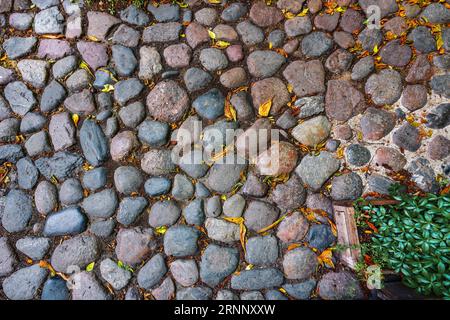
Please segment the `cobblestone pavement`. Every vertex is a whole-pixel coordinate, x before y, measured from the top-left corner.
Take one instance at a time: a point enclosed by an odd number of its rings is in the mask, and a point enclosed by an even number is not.
[[[146,2],[141,8],[130,5],[131,1],[112,1],[0,0],[0,188],[0,299],[359,299],[368,297],[363,284],[339,262],[337,251],[328,250],[337,244],[331,201],[353,200],[363,195],[375,197],[385,194],[394,181],[409,178],[426,192],[437,192],[449,172],[450,77],[448,73],[450,38],[450,1],[341,0],[324,2],[319,0],[227,1]],[[171,151],[183,144],[177,137],[187,131],[196,148],[182,157],[197,157],[204,150],[216,150],[231,141],[220,141],[227,129],[244,129],[242,139],[254,129],[280,129],[281,140],[246,163],[220,164],[233,153],[215,152],[212,160],[189,164],[172,160]],[[379,5],[382,29],[372,27],[370,5]],[[200,131],[193,128],[197,120],[203,122]],[[278,155],[279,167],[270,167]]]

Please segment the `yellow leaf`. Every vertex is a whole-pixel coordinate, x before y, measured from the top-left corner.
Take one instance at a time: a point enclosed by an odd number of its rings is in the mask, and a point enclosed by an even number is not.
[[[329,267],[334,268],[334,264],[332,260],[332,250],[329,248],[325,250],[318,256],[318,260],[321,266],[325,265]]]
[[[291,12],[287,11],[283,13],[285,14],[284,15],[286,19],[291,19],[295,17],[295,16],[296,15]]]
[[[221,4],[221,0],[208,0],[209,3],[214,4]]]
[[[337,229],[335,223],[328,218],[327,219],[329,224],[331,228],[332,232],[335,237],[337,237]]]
[[[309,8],[307,8],[303,9],[299,14],[298,12],[297,16],[302,17],[302,16],[306,16],[309,10]]]
[[[442,36],[442,33],[439,33],[436,38],[437,38],[436,41],[437,48],[439,51],[442,47],[444,43]]]
[[[272,49],[273,47],[273,43],[271,42],[269,42],[269,49]]]
[[[84,171],[88,171],[94,169],[94,167],[88,163],[86,162],[85,162],[82,167]]]
[[[86,270],[87,272],[91,272],[94,268],[95,264],[95,262],[92,262],[86,266]]]
[[[246,266],[245,270],[252,270],[254,266],[253,264],[250,264]]]
[[[294,244],[290,244],[287,248],[287,252],[288,251],[292,250],[301,246],[301,244],[296,243],[292,243]]]
[[[227,196],[225,195],[221,195],[220,199],[223,201],[226,201],[227,200]]]
[[[244,254],[246,253],[246,235],[247,229],[244,223],[243,222],[239,224],[240,228],[240,240],[242,248],[243,248]]]
[[[167,227],[165,226],[161,226],[156,228],[155,227],[155,232],[160,235],[162,235],[166,233],[167,229]]]
[[[220,49],[224,49],[231,45],[231,43],[226,41],[220,40],[219,40],[214,43],[213,47]]]
[[[110,84],[105,84],[102,90],[100,91],[105,92],[109,92],[114,90],[114,86]]]
[[[287,295],[287,291],[283,288],[279,288],[278,290],[282,293],[286,295]]]
[[[177,5],[181,8],[186,8],[188,7],[188,3],[187,5],[184,1],[176,1]]]
[[[347,10],[346,9],[341,7],[337,7],[335,10],[336,12],[343,13]]]
[[[224,220],[235,224],[240,224],[244,222],[244,218],[240,217],[223,217]]]
[[[269,115],[271,107],[272,107],[272,98],[271,98],[259,106],[259,115],[263,117],[267,117]]]
[[[209,37],[212,39],[216,39],[216,35],[213,31],[209,30],[208,31]]]
[[[79,115],[77,114],[72,114],[72,120],[75,126],[76,127],[77,127],[79,120]]]
[[[50,181],[54,184],[58,184],[58,180],[57,179],[53,174],[50,179]]]
[[[88,65],[85,61],[81,61],[79,67],[85,70],[93,77],[94,77],[94,76]]]
[[[224,110],[224,114],[227,119],[230,120],[236,121],[237,119],[237,114],[235,108],[232,106],[230,102],[226,101]]]
[[[375,53],[375,54],[379,52],[379,50],[378,45],[375,45],[373,49],[373,53]]]
[[[293,86],[290,84],[288,84],[287,87],[288,92],[291,93],[293,92]]]
[[[88,38],[87,39],[91,41],[97,42],[100,40],[94,36],[90,35],[86,37]]]
[[[280,223],[287,215],[286,213],[285,215],[284,215],[280,218],[270,225],[256,232],[259,233],[263,233],[271,229]]]

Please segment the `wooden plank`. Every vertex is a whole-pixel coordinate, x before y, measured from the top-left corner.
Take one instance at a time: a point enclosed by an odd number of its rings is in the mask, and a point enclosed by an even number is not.
[[[338,244],[344,247],[340,254],[340,258],[342,262],[350,268],[354,269],[361,255],[359,247],[359,238],[356,223],[354,216],[354,208],[347,206],[342,206],[337,204],[333,204],[335,221],[337,232]]]
[[[385,300],[434,300],[438,298],[431,296],[430,297],[424,296],[418,293],[413,289],[406,286],[400,282],[386,282],[381,290],[378,290],[377,293],[378,298]]]

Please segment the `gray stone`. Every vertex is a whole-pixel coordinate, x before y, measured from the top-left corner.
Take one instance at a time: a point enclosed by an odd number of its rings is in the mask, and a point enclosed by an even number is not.
[[[100,126],[93,121],[89,120],[85,120],[80,130],[80,144],[84,155],[87,161],[93,165],[96,166],[100,165],[103,162],[108,159],[109,155],[108,144],[105,136]]]
[[[171,182],[169,179],[162,177],[152,177],[147,180],[144,185],[144,189],[145,191],[148,195],[153,197],[162,195],[168,193],[171,187]]]
[[[426,192],[433,193],[437,193],[440,188],[438,183],[435,177],[435,173],[430,163],[427,159],[421,157],[412,161],[407,168],[408,171],[411,175],[411,180],[422,190]]]
[[[90,263],[96,260],[100,253],[99,244],[97,239],[94,235],[82,234],[64,241],[54,249],[51,259],[51,264],[54,268],[57,271],[65,273],[71,273],[71,271],[75,271],[74,266],[78,266],[79,268],[83,269]]]
[[[140,36],[140,32],[137,30],[124,24],[123,24],[118,27],[118,28],[113,35],[112,39],[113,43],[122,45],[128,47],[135,47],[139,44]]]
[[[163,149],[159,150],[157,149],[153,149],[146,153],[141,161],[141,167],[143,171],[150,175],[157,175],[155,176],[166,174],[171,172],[175,170],[175,165],[171,159],[171,151]]]
[[[125,107],[121,108],[119,112],[119,116],[124,125],[130,128],[135,128],[144,120],[145,116],[145,108],[143,103],[139,101],[134,103],[130,104]],[[158,133],[160,132],[156,132],[154,133]]]
[[[41,131],[32,135],[31,135],[25,143],[25,148],[29,156],[32,157],[36,156],[44,152],[48,152],[51,151],[51,147],[49,143],[49,140],[48,135],[45,131]]]
[[[170,4],[161,4],[157,6],[154,5],[150,3],[147,7],[147,10],[152,13],[153,17],[159,22],[166,22],[177,21],[179,18],[179,13],[180,9],[178,5]]]
[[[203,200],[201,199],[195,199],[189,203],[183,210],[183,216],[185,219],[187,224],[196,225],[202,225],[205,219],[205,215],[203,207]]]
[[[57,61],[55,63],[52,67],[53,76],[57,79],[61,79],[64,78],[77,67],[77,57],[72,55],[73,56],[68,56]]]
[[[114,99],[122,106],[126,104],[131,100],[139,96],[144,87],[144,86],[138,79],[134,78],[129,79],[120,81],[116,83],[114,93]]]
[[[1,237],[0,240],[0,276],[6,276],[13,272],[14,270],[15,265],[17,264],[17,260],[13,250],[12,249],[9,245],[6,237]]]
[[[55,6],[41,11],[37,13],[34,19],[34,31],[38,34],[58,34],[63,33],[64,29],[64,17],[59,11],[58,7]]]
[[[276,208],[264,202],[254,200],[249,203],[247,208],[244,213],[245,224],[249,229],[254,231],[258,231],[268,226],[278,219],[279,213]]]
[[[333,40],[326,35],[325,33],[316,31],[306,36],[302,39],[301,46],[303,54],[309,57],[318,57],[323,55],[331,50],[333,45]]]
[[[205,223],[205,227],[207,231],[209,238],[219,241],[227,243],[231,243],[240,239],[240,229],[239,225],[220,219],[213,218],[207,218]]]
[[[200,265],[200,277],[203,282],[211,287],[215,287],[228,276],[237,268],[239,261],[239,254],[236,248],[221,247],[214,244],[210,244],[205,250],[202,255],[202,259]]]
[[[87,219],[81,211],[79,207],[71,207],[52,214],[48,216],[45,222],[43,233],[46,236],[76,235],[86,230],[87,224]]]
[[[415,48],[420,52],[425,54],[431,52],[436,51],[437,47],[436,46],[436,41],[429,28],[428,28],[424,26],[417,26],[419,27],[414,28],[408,36],[409,40],[413,41],[414,45]]]
[[[363,184],[361,178],[356,172],[352,172],[347,174],[343,174],[339,176],[334,177],[332,180],[332,186],[331,197],[336,201],[355,200],[361,196],[363,189]]]
[[[432,89],[436,94],[441,95],[447,98],[450,98],[450,91],[449,87],[450,81],[450,74],[434,75],[430,82],[430,85]]]
[[[285,30],[288,37],[293,37],[301,35],[305,35],[311,32],[313,28],[310,20],[308,16],[303,16],[299,17],[295,17],[291,19],[287,19],[284,25]]]
[[[37,186],[35,190],[34,196],[35,202],[35,206],[38,212],[42,214],[47,214],[51,212],[56,208],[58,201],[57,190],[55,186],[51,183],[47,181],[41,181]]]
[[[194,187],[192,183],[185,175],[181,174],[176,174],[178,175],[175,175],[173,183],[172,192],[173,197],[177,200],[186,200],[192,197],[194,193]]]
[[[365,90],[366,94],[370,95],[374,103],[377,105],[393,104],[400,98],[402,90],[402,86],[401,75],[397,71],[389,69],[382,69],[378,74],[374,74],[370,76],[365,85]]]
[[[225,21],[230,22],[234,22],[238,20],[242,17],[247,13],[247,6],[243,3],[232,3],[222,11],[221,18]]]
[[[250,74],[255,77],[260,78],[266,78],[274,75],[285,62],[287,60],[283,56],[273,51],[265,50],[256,50],[249,54],[247,61],[247,66]]]
[[[385,195],[389,195],[389,189],[394,182],[394,181],[386,177],[382,176],[378,174],[371,174],[367,179],[367,184],[371,192],[374,192]]]
[[[362,166],[366,164],[370,161],[371,155],[370,151],[366,148],[363,146],[359,144],[352,144],[346,148],[346,153],[347,161],[352,165],[358,166]]]
[[[177,225],[169,228],[164,235],[164,250],[165,254],[169,256],[182,257],[188,256],[196,254],[198,250],[197,241],[199,236],[199,232],[195,228],[183,225]]]
[[[212,89],[195,99],[192,105],[200,116],[209,120],[214,120],[224,114],[224,110],[225,98],[221,92],[217,89]]]
[[[88,171],[84,173],[82,180],[83,186],[88,189],[94,191],[101,188],[105,186],[107,182],[107,169],[103,167],[99,167]]]
[[[48,112],[54,110],[63,101],[66,96],[66,91],[62,85],[55,80],[52,80],[48,86],[46,86],[42,94],[40,104],[40,108],[42,112]]]
[[[375,67],[374,66],[374,60],[372,56],[368,56],[361,59],[353,65],[351,77],[353,81],[354,79],[355,81],[363,79],[373,72]]]
[[[138,26],[142,26],[147,25],[150,19],[149,18],[147,14],[141,9],[133,5],[130,5],[125,9],[120,12],[120,18],[124,21],[130,24],[133,24]]]
[[[157,74],[162,71],[161,58],[156,48],[146,46],[142,46],[139,52],[140,56],[139,71],[138,75],[140,79],[145,80],[150,80]]]
[[[310,246],[317,249],[321,252],[333,245],[337,237],[334,236],[330,226],[323,224],[313,224],[310,228],[307,236],[307,240]]]
[[[95,235],[99,237],[105,238],[110,236],[114,230],[115,226],[115,221],[112,219],[109,219],[105,220],[96,220],[91,223],[89,231]]]
[[[155,228],[163,226],[168,226],[172,225],[180,218],[181,210],[175,201],[171,200],[164,200],[162,201],[158,201],[153,204],[149,213],[148,222],[150,226]]]
[[[47,120],[47,118],[39,113],[29,112],[23,117],[21,122],[20,125],[20,132],[23,133],[27,134],[36,132],[42,129],[44,126]]]
[[[24,31],[30,28],[33,20],[33,16],[31,14],[25,13],[14,13],[10,15],[9,20],[9,24],[14,28],[21,31]]]
[[[140,188],[143,183],[143,178],[139,170],[132,166],[121,166],[116,169],[114,173],[114,183],[117,191],[126,195],[129,195],[135,192],[138,192]]]
[[[188,288],[183,288],[179,290],[177,290],[176,296],[176,300],[210,300],[212,295],[212,291],[210,288],[206,287],[190,287]]]
[[[266,236],[258,236],[249,238],[246,244],[246,249],[245,258],[248,263],[255,265],[269,265],[275,263],[278,257],[278,243],[276,238],[271,235]]]
[[[144,29],[142,39],[144,43],[161,42],[167,42],[174,41],[179,39],[179,35],[182,28],[181,24],[177,22],[169,22],[165,23],[158,23],[148,27]]]
[[[201,63],[207,70],[212,72],[224,69],[228,66],[228,61],[226,55],[220,50],[216,48],[206,48],[201,51],[200,54],[199,58]]]
[[[173,261],[170,265],[170,271],[175,280],[184,287],[188,287],[194,285],[198,280],[199,274],[197,266],[195,260],[184,260],[181,259]]]
[[[279,287],[284,281],[283,275],[278,269],[272,268],[266,268],[264,269],[260,269],[244,270],[237,274],[233,274],[231,280],[231,288],[237,290],[258,290],[275,287]]]
[[[112,48],[112,62],[117,73],[120,76],[126,77],[132,75],[138,64],[138,62],[131,49],[121,45],[113,45]]]
[[[207,181],[209,188],[219,193],[228,193],[240,179],[240,175],[242,171],[246,169],[247,165],[243,159],[239,157],[233,161],[228,158],[232,155],[228,155],[223,159],[223,163],[215,163],[209,171],[209,175]]]
[[[189,92],[192,92],[200,90],[204,88],[211,82],[212,78],[212,76],[208,73],[199,68],[193,67],[188,69],[185,73],[183,78],[186,86]]]
[[[72,120],[68,112],[61,112],[53,115],[50,120],[49,127],[48,131],[55,151],[58,151],[66,149],[76,143],[75,137],[76,129]]]
[[[12,37],[5,40],[3,44],[3,48],[5,51],[9,59],[17,59],[24,56],[28,55],[34,48],[37,42],[37,38],[33,37]]]
[[[19,239],[16,243],[16,248],[24,254],[31,258],[33,260],[39,260],[43,258],[49,249],[51,244],[50,239],[46,238],[38,238],[26,237]]]
[[[15,76],[14,71],[11,69],[5,68],[1,66],[0,67],[0,85],[5,85],[14,80]]]
[[[28,194],[21,190],[13,189],[7,195],[2,217],[2,225],[9,233],[18,232],[25,230],[32,216],[33,211],[32,202],[32,198]]]
[[[301,300],[308,300],[312,292],[316,285],[316,280],[312,279],[308,279],[308,280],[299,283],[291,284],[287,284],[283,285],[283,287],[289,295],[290,296],[296,299]]]
[[[433,129],[440,129],[444,128],[449,125],[450,125],[450,104],[446,103],[441,103],[443,104],[440,104],[429,112],[427,113],[426,118],[427,121],[426,126]]]
[[[238,194],[235,194],[229,198],[224,202],[223,207],[223,212],[226,216],[233,217],[240,217],[242,214],[244,210],[245,206],[246,203],[245,198]]]
[[[392,133],[392,142],[399,147],[407,150],[413,152],[417,151],[421,145],[421,139],[420,133],[418,129],[407,122],[406,122],[396,130]]]
[[[250,46],[263,42],[264,38],[264,34],[261,28],[258,27],[251,23],[251,22],[247,20],[237,24],[236,29],[241,38],[242,41],[245,45]]]
[[[41,300],[70,300],[70,295],[69,290],[67,287],[66,281],[59,277],[60,276],[56,276],[51,278],[47,279],[42,289]]]
[[[109,300],[110,296],[106,292],[104,288],[98,281],[94,274],[90,272],[83,271],[73,275],[70,279],[72,290],[72,300]]]
[[[93,96],[89,89],[85,89],[80,92],[74,93],[67,97],[64,101],[64,105],[66,109],[73,113],[81,115],[87,115],[92,114],[95,110],[95,104]]]
[[[191,177],[195,179],[202,177],[206,174],[209,168],[207,164],[202,159],[204,153],[200,150],[193,150],[189,151],[180,158],[179,163],[180,168],[187,174]]]
[[[111,217],[114,213],[118,205],[118,201],[117,196],[113,189],[105,189],[105,190],[95,193],[91,195],[84,199],[81,205],[84,211],[88,214],[90,218],[106,218]]]
[[[311,249],[304,247],[300,247],[289,251],[285,253],[283,260],[283,265],[284,273],[287,279],[298,279],[300,280],[309,278],[315,271],[318,264],[317,256]]]
[[[290,211],[300,207],[305,201],[306,197],[306,193],[305,189],[301,180],[297,174],[292,174],[290,179],[286,183],[277,184],[273,190],[271,196],[271,198],[277,205],[282,211]]]
[[[433,23],[439,24],[440,23],[449,23],[450,21],[450,10],[443,5],[439,3],[432,3],[425,7],[421,14],[421,17],[425,17],[426,18],[428,22]]]
[[[316,157],[308,155],[304,157],[295,171],[305,184],[313,190],[319,190],[324,183],[330,178],[332,174],[338,170],[340,166],[340,162],[338,159],[334,158],[332,154],[328,152],[323,151]]]
[[[361,299],[365,296],[358,280],[351,273],[344,271],[339,272],[330,272],[324,275],[318,283],[318,291],[321,298],[327,300],[348,300]]]
[[[48,271],[42,268],[37,264],[31,266],[20,269],[14,273],[4,280],[2,285],[4,294],[11,300],[30,300],[34,298],[39,288],[44,281],[47,275]]]
[[[123,198],[119,205],[119,208],[117,214],[117,221],[122,224],[126,226],[133,224],[138,217],[143,211],[147,207],[148,201],[143,197],[126,197],[128,198]]]
[[[64,181],[60,188],[59,193],[59,198],[62,204],[68,205],[77,203],[78,202],[83,198],[83,190],[79,180],[75,179],[76,178],[72,178],[65,181]]]
[[[22,146],[18,145],[13,145],[9,144],[11,145],[6,145],[0,146],[0,163],[7,161],[14,163],[23,156]]]
[[[38,171],[34,165],[32,160],[27,157],[19,160],[16,164],[17,171],[18,177],[18,183],[20,188],[29,190],[33,188],[37,182],[39,175]]]
[[[19,81],[15,81],[8,84],[4,89],[4,95],[14,113],[23,116],[35,106],[37,102],[34,96],[32,91],[30,91],[24,83]]]
[[[116,290],[120,290],[125,287],[128,283],[132,276],[131,272],[119,267],[117,263],[112,260],[108,258],[103,260],[100,264],[100,272],[102,277]]]

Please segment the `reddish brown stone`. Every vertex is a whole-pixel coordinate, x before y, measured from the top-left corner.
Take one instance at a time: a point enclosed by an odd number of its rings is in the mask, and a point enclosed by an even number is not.
[[[401,101],[402,105],[408,109],[408,110],[413,111],[417,110],[425,106],[427,101],[427,90],[425,86],[421,85],[407,85],[403,91]]]
[[[362,131],[364,139],[371,140],[378,140],[382,138],[392,131],[395,125],[395,115],[391,112],[381,109],[369,107],[362,117],[360,121]]]
[[[270,148],[259,155],[257,161],[256,165],[261,175],[265,175],[276,176],[283,174],[289,174],[296,166],[298,157],[296,149],[293,145],[287,142],[280,142],[278,143],[274,143]]]
[[[410,83],[415,83],[428,80],[430,79],[433,73],[432,67],[428,60],[427,55],[419,55],[416,59],[412,64],[406,77],[405,80]]]
[[[333,135],[336,139],[345,140],[350,140],[352,137],[352,131],[349,125],[347,124],[341,124],[343,125],[338,125],[333,128]]]
[[[397,149],[382,146],[376,150],[374,158],[374,162],[377,166],[381,166],[387,169],[394,171],[399,171],[403,169],[407,162],[405,158],[402,153],[400,153]]]
[[[297,242],[302,240],[305,236],[309,228],[309,224],[307,220],[304,215],[298,212],[294,212],[293,214],[285,218],[280,224],[277,232],[277,236],[282,242],[287,243]]]
[[[189,45],[194,49],[199,45],[204,42],[208,42],[210,39],[207,29],[198,23],[194,22],[191,22],[186,28],[185,35],[186,33],[186,39]]]
[[[257,25],[261,27],[267,27],[279,23],[283,18],[281,11],[275,7],[269,6],[266,5],[265,1],[259,1],[253,5],[250,10],[250,14],[249,15],[251,20]]]
[[[298,60],[291,63],[287,66],[283,73],[283,75],[286,79],[293,87],[294,92],[298,97],[302,97],[316,94],[325,92],[325,72],[322,63],[318,60],[314,60],[306,62]]]
[[[271,99],[272,99],[272,106],[270,112],[271,116],[277,114],[281,111],[282,107],[286,105],[290,100],[290,96],[288,91],[284,83],[278,78],[273,77],[271,78],[263,79],[253,84],[251,88],[251,94],[253,101],[253,105],[256,110],[259,110],[259,106],[264,103]]]
[[[430,142],[428,146],[428,154],[431,159],[436,160],[441,160],[447,157],[450,153],[450,140],[441,135],[438,135],[433,138]]]
[[[325,102],[326,113],[329,118],[340,121],[347,121],[352,117],[362,112],[366,109],[366,105],[363,94],[355,88],[352,85],[349,81],[343,80],[328,80],[328,85]]]

